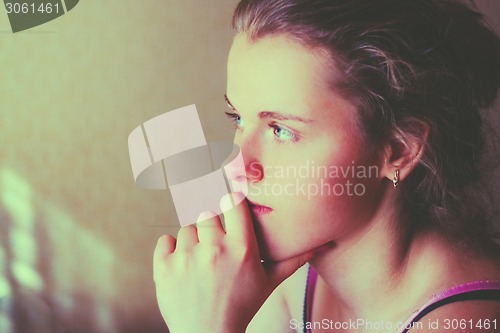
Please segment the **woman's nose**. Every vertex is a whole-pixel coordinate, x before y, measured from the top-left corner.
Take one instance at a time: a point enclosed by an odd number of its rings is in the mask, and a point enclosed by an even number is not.
[[[255,143],[235,140],[235,146],[239,148],[239,150],[235,158],[226,165],[224,169],[229,180],[242,184],[253,183],[261,181],[264,176],[263,172],[264,170],[262,165],[259,160],[257,152],[258,152],[258,148]]]

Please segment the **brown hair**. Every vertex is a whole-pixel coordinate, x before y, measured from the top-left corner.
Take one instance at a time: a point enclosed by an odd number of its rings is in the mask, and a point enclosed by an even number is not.
[[[482,122],[479,110],[490,106],[495,100],[500,84],[500,40],[484,23],[480,14],[467,6],[456,1],[432,0],[243,0],[238,4],[233,17],[234,33],[245,33],[251,42],[270,35],[283,35],[306,46],[326,51],[334,62],[342,77],[334,87],[357,107],[365,137],[374,149],[388,142],[404,142],[409,139],[423,139],[422,123],[429,129],[424,153],[418,165],[399,187],[399,213],[412,229],[432,223],[464,239],[478,240],[488,232],[488,214],[492,209],[480,183],[482,172],[480,160],[485,148]]]

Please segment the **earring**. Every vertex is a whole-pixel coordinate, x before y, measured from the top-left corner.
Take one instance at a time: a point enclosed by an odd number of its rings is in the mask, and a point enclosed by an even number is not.
[[[394,188],[397,188],[399,184],[400,178],[399,174],[399,170],[397,168],[395,171],[394,177],[392,181],[393,181],[393,184]]]

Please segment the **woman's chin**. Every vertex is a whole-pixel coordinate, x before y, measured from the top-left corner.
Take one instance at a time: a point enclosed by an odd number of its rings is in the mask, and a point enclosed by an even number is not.
[[[303,253],[298,252],[297,253],[295,248],[293,251],[287,250],[281,249],[283,248],[278,249],[274,249],[267,246],[261,246],[259,242],[259,244],[260,256],[263,261],[274,262],[279,262],[296,257],[302,254]]]
[[[259,246],[260,256],[263,261],[275,262],[279,262],[294,258],[301,257],[299,256],[311,257],[311,261],[312,260],[319,256],[320,257],[329,252],[333,249],[336,245],[334,241],[329,241],[324,243],[320,243],[314,246],[301,247],[293,246],[294,247],[280,245],[280,244],[261,242],[259,240]]]
[[[260,239],[258,240],[260,256],[263,261],[272,262],[277,262],[285,260],[287,256],[286,255],[283,251],[279,251],[279,249],[274,248],[267,243],[262,241]]]

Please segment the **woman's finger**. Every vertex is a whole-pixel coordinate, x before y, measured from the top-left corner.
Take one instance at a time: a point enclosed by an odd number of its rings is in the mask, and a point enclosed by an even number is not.
[[[174,253],[190,250],[199,242],[197,232],[197,228],[193,225],[188,225],[183,227],[179,230],[177,239],[176,246]]]
[[[214,243],[221,239],[225,234],[220,218],[213,211],[207,211],[200,214],[198,218],[197,227],[198,235],[198,239],[200,243]]]
[[[176,244],[176,240],[173,236],[166,234],[165,234],[158,239],[156,247],[154,253],[154,261],[157,261],[174,252]]]
[[[153,273],[156,278],[157,272],[159,268],[163,263],[163,259],[164,259],[174,252],[176,245],[176,239],[172,236],[167,234],[160,237],[155,248],[153,258]]]
[[[258,249],[258,247],[250,211],[242,193],[233,193],[223,197],[221,201],[221,208],[224,214],[226,231],[226,235],[238,243],[243,244],[250,248],[254,248]]]

